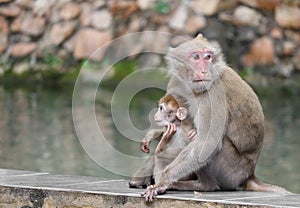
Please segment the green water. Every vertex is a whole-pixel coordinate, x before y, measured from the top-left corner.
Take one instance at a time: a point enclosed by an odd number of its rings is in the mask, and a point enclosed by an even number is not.
[[[122,178],[122,171],[113,173],[106,170],[90,158],[90,152],[85,151],[75,131],[72,116],[72,90],[57,89],[51,90],[39,87],[31,89],[19,88],[15,89],[0,87],[0,168],[5,168],[52,172],[62,174],[70,174],[96,176],[108,178]],[[269,183],[280,185],[292,191],[300,193],[300,136],[300,104],[299,93],[287,96],[283,93],[264,93],[260,98],[264,109],[266,120],[266,131],[265,142],[257,168],[258,177]],[[110,105],[111,92],[107,90],[96,99],[95,109],[100,128],[105,132],[104,136],[109,137],[109,144],[125,155],[144,156],[139,150],[139,143],[127,139],[119,133],[111,118]],[[137,129],[146,129],[149,125],[149,112],[155,108],[158,97],[162,94],[161,90],[147,90],[137,94],[130,104],[130,118]],[[136,168],[136,164],[130,163],[120,164],[117,157],[106,153],[105,157],[106,163],[115,164],[116,168],[130,170]],[[94,146],[95,152],[105,151],[101,146]],[[89,129],[87,122],[86,133],[90,134],[93,129]],[[81,96],[83,101],[86,96],[86,92],[76,96]],[[85,92],[90,91],[87,86]],[[92,101],[86,100],[86,104]],[[132,129],[127,129],[129,133]]]

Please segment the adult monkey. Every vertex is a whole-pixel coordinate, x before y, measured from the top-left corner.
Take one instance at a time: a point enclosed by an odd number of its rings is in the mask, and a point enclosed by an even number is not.
[[[175,160],[166,167],[154,185],[149,186],[146,191],[142,194],[146,201],[152,201],[156,195],[165,193],[167,189],[209,191],[222,190],[235,190],[239,189],[257,191],[268,191],[288,193],[285,189],[269,184],[263,183],[256,178],[254,173],[256,164],[262,147],[264,134],[264,115],[259,101],[256,95],[253,91],[237,74],[234,70],[227,66],[224,60],[220,48],[216,45],[207,41],[200,33],[195,39],[183,43],[176,48],[171,48],[166,57],[171,73],[171,77],[169,82],[167,92],[175,96],[182,97],[189,103],[189,111],[193,116],[194,124],[198,133],[196,138],[182,150]],[[192,173],[198,174],[198,180],[184,181],[178,181],[182,178]]]

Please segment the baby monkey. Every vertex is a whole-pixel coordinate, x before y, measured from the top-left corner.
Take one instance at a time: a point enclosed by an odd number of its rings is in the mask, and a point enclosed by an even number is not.
[[[194,139],[197,134],[193,124],[193,120],[188,113],[187,107],[183,107],[173,96],[167,94],[159,100],[158,109],[154,117],[156,124],[165,128],[160,129],[153,129],[147,132],[141,143],[141,150],[146,153],[150,152],[149,144],[154,140],[160,141],[159,142],[154,152],[154,156],[149,158],[141,168],[134,174],[132,179],[129,183],[130,188],[136,188],[140,186],[144,187],[150,184],[152,178],[155,180],[164,168],[173,161],[184,147]]]

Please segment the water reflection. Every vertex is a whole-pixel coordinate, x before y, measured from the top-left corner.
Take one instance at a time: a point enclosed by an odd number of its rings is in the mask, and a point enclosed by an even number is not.
[[[72,117],[72,91],[37,89],[32,90],[24,89],[5,89],[0,86],[0,168],[23,169],[37,171],[47,171],[64,174],[72,174],[87,175],[111,178],[118,178],[122,177],[106,170],[91,160],[80,144],[75,132]],[[300,143],[299,139],[300,131],[300,99],[296,96],[288,96],[273,94],[260,97],[264,109],[266,120],[266,134],[264,147],[257,168],[257,176],[267,182],[283,186],[294,192],[300,193],[300,165],[299,161],[300,151]],[[109,100],[113,93],[108,90],[100,94],[106,98],[96,98],[96,111],[98,124],[105,132],[106,137],[109,137],[109,143],[116,149],[124,154],[136,156],[144,156],[139,150],[139,143],[127,139],[117,131],[111,119]],[[155,106],[158,98],[163,92],[159,90],[142,91],[136,95],[130,105],[130,118],[137,129],[145,130],[150,126],[149,113]],[[119,168],[135,169],[136,164],[121,164],[108,153],[106,159]],[[95,152],[103,150],[98,146],[94,146]],[[80,96],[85,97],[88,92],[88,88]],[[93,128],[86,130],[92,132]]]
[[[100,175],[106,177],[117,177],[100,168],[94,163],[90,159],[85,153],[79,143],[73,128],[72,111],[71,92],[51,91],[43,89],[28,90],[24,89],[6,90],[0,88],[0,155],[0,168],[8,168],[41,171],[46,171],[69,174]]]

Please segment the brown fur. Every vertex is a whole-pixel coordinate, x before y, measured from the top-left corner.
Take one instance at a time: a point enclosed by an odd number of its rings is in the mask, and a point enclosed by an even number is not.
[[[162,103],[166,103],[164,104],[169,105],[171,106],[175,109],[177,110],[180,106],[179,105],[176,99],[171,95],[166,95],[159,100],[160,105]]]

